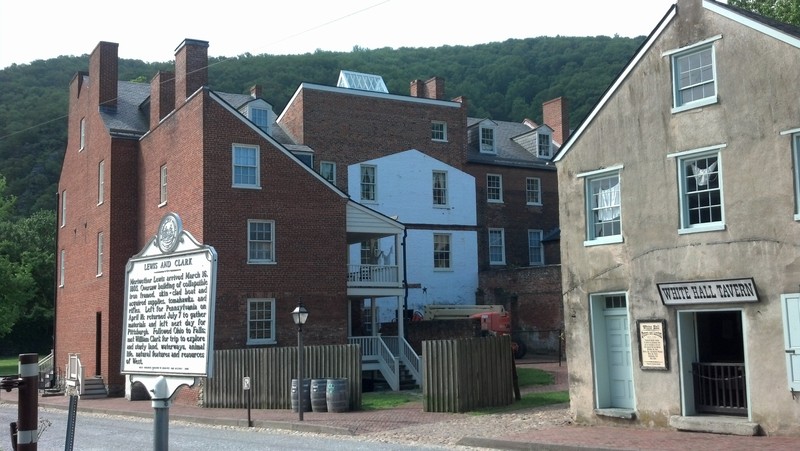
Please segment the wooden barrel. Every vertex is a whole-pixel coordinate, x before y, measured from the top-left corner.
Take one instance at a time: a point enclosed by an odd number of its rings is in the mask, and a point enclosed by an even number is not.
[[[349,410],[349,382],[347,378],[338,378],[334,379],[327,379],[326,402],[328,412],[345,412]]]
[[[303,412],[307,412],[311,411],[310,388],[310,383],[311,379],[303,379],[302,390],[302,398],[301,402],[298,402],[298,394],[297,379],[292,379],[291,394],[291,407],[293,412],[298,412],[298,405],[302,406]]]
[[[310,397],[311,407],[313,412],[327,412],[327,379],[311,379],[311,392]]]

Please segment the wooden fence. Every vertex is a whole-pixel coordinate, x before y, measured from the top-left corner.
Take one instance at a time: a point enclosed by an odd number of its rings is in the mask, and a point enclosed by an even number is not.
[[[291,409],[291,380],[297,377],[297,347],[292,347],[220,350],[214,352],[214,361],[212,377],[204,380],[201,399],[204,407],[217,408],[247,408],[247,396],[242,387],[244,377],[250,377],[251,387],[251,407],[257,409]],[[312,379],[335,378],[347,378],[349,383],[350,410],[361,410],[362,379],[361,352],[357,345],[304,346],[304,378]]]
[[[514,397],[512,348],[510,336],[467,338],[449,340],[423,341],[423,410],[427,412],[465,412],[485,407],[505,406],[512,404]]]

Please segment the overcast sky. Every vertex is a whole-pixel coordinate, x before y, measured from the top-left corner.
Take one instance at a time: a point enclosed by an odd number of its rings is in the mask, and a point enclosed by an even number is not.
[[[227,0],[219,2],[192,2],[172,0],[103,1],[95,0],[68,1],[62,0],[0,0],[0,68],[59,56],[89,54],[100,41],[119,43],[119,57],[154,62],[173,61],[175,48],[186,38],[209,41],[209,56],[233,57],[244,54],[300,54],[321,50],[350,52],[355,45],[366,49],[410,47],[437,47],[445,45],[471,45],[542,36],[595,36],[599,35],[632,37],[649,34],[676,0],[494,0],[479,3],[454,0],[309,0],[270,1]]]

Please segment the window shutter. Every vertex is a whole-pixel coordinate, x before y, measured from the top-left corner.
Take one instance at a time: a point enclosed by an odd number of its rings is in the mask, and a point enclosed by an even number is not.
[[[790,391],[800,391],[800,294],[789,294],[781,296],[784,327],[784,337],[787,372],[789,387]]]

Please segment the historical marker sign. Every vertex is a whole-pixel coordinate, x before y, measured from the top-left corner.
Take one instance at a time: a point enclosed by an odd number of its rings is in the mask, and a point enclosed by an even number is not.
[[[140,253],[130,259],[127,266],[125,295],[121,374],[208,376],[213,366],[213,340],[217,255],[213,248],[199,244],[191,234],[183,230],[180,218],[171,212],[162,219],[157,234]]]

